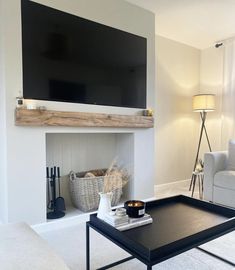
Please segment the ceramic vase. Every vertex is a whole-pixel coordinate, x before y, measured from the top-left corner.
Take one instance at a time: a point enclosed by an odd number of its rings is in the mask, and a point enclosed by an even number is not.
[[[101,192],[99,193],[100,199],[98,210],[97,217],[101,219],[104,219],[105,215],[111,211],[111,206],[112,192],[105,193]]]

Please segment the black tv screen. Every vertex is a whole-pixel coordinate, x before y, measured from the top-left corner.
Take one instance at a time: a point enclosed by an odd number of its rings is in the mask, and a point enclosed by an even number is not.
[[[23,95],[25,99],[32,99],[67,102],[103,105],[138,108],[146,108],[146,73],[147,51],[147,42],[146,38],[129,33],[82,18],[27,0],[22,0],[22,44],[23,76]]]

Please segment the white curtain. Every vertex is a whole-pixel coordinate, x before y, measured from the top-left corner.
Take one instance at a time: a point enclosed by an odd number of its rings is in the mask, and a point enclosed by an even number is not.
[[[229,41],[225,43],[224,50],[224,68],[223,81],[222,104],[222,112],[221,133],[221,149],[227,149],[228,145],[228,140],[235,137],[235,40],[233,41]]]

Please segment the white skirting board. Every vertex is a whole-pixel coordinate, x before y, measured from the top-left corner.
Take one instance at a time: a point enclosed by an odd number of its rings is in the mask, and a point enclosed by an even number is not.
[[[171,187],[175,185],[182,185],[184,182],[186,185],[187,181],[190,186],[190,183],[191,179],[185,179],[187,180],[182,180],[166,183],[164,184],[154,185],[154,191],[157,192],[155,191],[159,188],[166,188],[171,186]]]

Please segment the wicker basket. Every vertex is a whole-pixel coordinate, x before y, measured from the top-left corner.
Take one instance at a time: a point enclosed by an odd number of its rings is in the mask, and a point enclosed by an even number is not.
[[[86,172],[74,173],[73,171],[69,173],[70,182],[69,180],[70,191],[72,202],[76,208],[78,208],[83,211],[86,212],[99,209],[98,208],[99,202],[99,192],[103,192],[104,180],[104,176],[89,177],[85,177],[83,176],[87,173]],[[122,193],[122,188],[118,188],[113,191],[112,202],[111,201],[112,206],[114,206],[118,204],[120,200]],[[99,170],[103,176],[106,171],[106,169],[101,169],[103,170]]]

